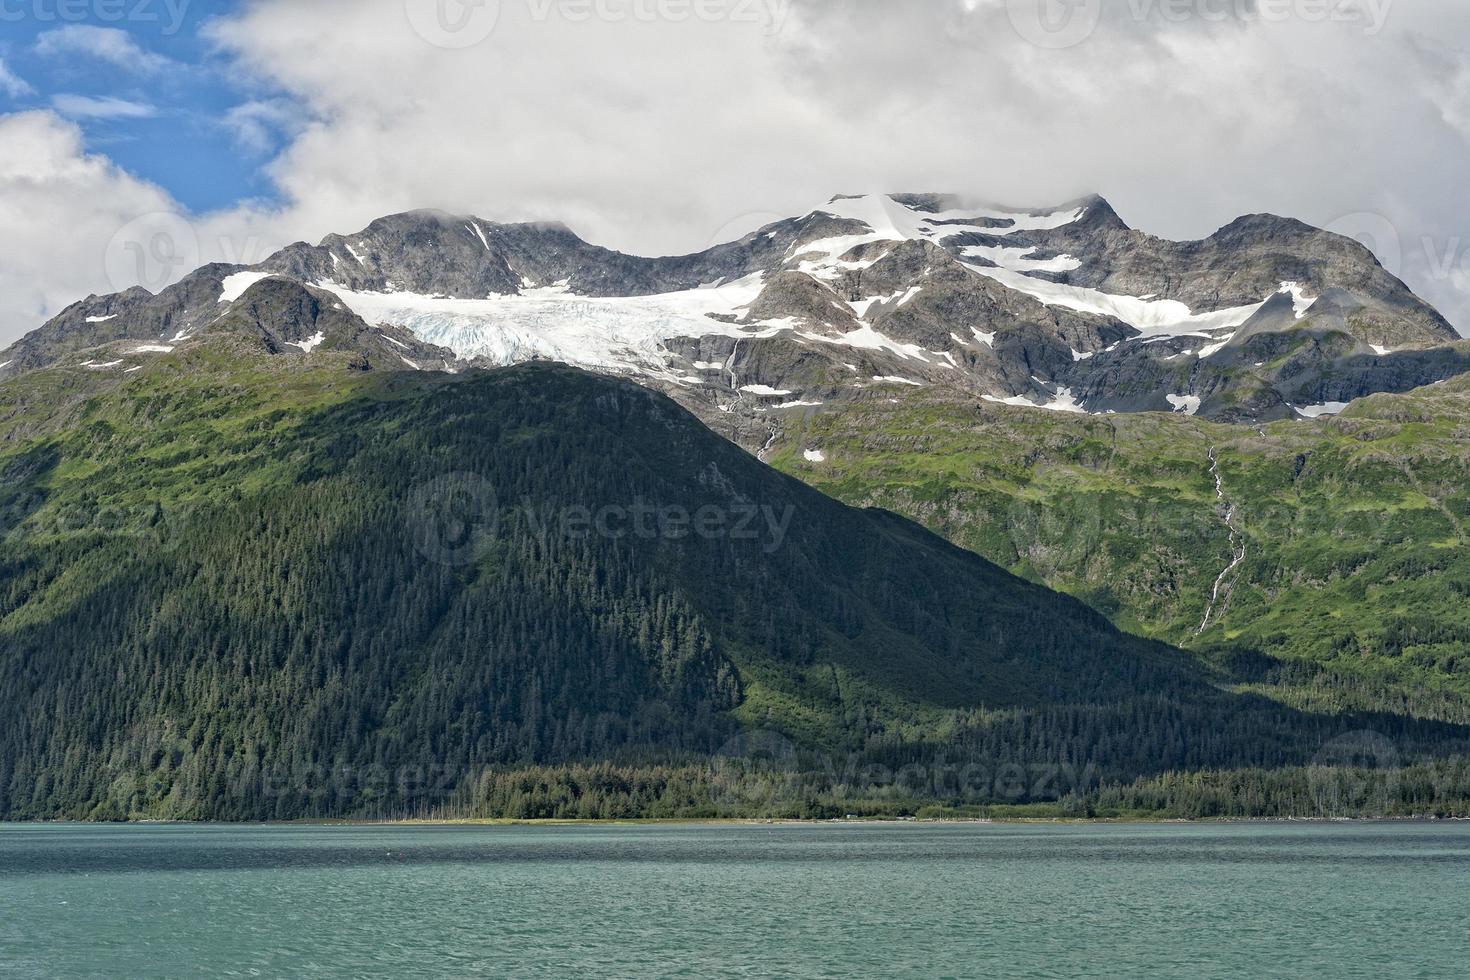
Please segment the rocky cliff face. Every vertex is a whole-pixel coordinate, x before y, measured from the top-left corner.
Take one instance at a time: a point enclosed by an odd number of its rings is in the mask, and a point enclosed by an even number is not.
[[[1380,345],[1406,346],[1455,340],[1459,337],[1438,312],[1412,294],[1405,284],[1385,270],[1366,247],[1354,240],[1317,229],[1293,219],[1263,214],[1241,217],[1201,242],[1171,242],[1128,228],[1113,220],[1082,222],[1031,236],[1038,248],[1066,252],[1083,260],[1077,269],[1052,275],[1057,281],[1125,295],[1148,295],[1181,301],[1195,310],[1246,306],[1277,290],[1283,282],[1296,283],[1307,295],[1319,297],[1327,290],[1340,290],[1356,298],[1364,313],[1354,327],[1358,339]]]
[[[1417,388],[1470,370],[1470,345],[1357,243],[1290,219],[1247,215],[1199,242],[1168,242],[1129,228],[1101,197],[1028,212],[937,195],[849,196],[694,255],[659,258],[631,256],[587,243],[560,224],[506,225],[430,211],[380,218],[359,233],[289,246],[254,268],[208,265],[154,296],[141,289],[81,301],[0,355],[0,380],[44,366],[121,375],[184,344],[225,338],[263,356],[305,358],[340,353],[354,369],[458,371],[478,365],[555,360],[636,379],[670,393],[726,434],[755,447],[790,414],[831,410],[914,386],[939,386],[994,403],[1077,412],[1182,411],[1240,423],[1318,414],[1365,394]]]

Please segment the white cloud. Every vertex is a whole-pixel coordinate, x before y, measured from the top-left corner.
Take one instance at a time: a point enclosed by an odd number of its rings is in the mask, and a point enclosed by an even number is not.
[[[163,70],[172,64],[169,59],[141,48],[124,30],[77,24],[70,24],[40,34],[35,46],[36,53],[49,57],[83,55],[143,74],[149,74]]]
[[[137,216],[174,207],[165,191],[124,174],[103,157],[84,154],[79,128],[46,111],[0,116],[0,226],[7,230],[0,238],[0,346],[76,299],[113,289],[104,272],[104,249],[118,229]]]
[[[266,153],[278,146],[278,139],[283,136],[295,136],[306,125],[299,108],[295,103],[285,99],[250,100],[228,110],[222,120],[225,127],[230,130],[237,142],[246,149],[258,154]]]
[[[4,59],[0,57],[0,91],[4,92],[11,98],[20,98],[34,94],[33,87],[12,72],[5,63]]]
[[[0,116],[0,227],[6,231],[0,238],[0,349],[75,301],[93,293],[110,293],[141,283],[155,291],[205,261],[227,261],[254,264],[285,242],[270,237],[259,216],[247,209],[203,218],[188,217],[165,190],[123,172],[105,157],[85,152],[81,128],[48,111],[36,111]],[[141,233],[153,229],[176,230],[168,249],[176,254],[169,264],[160,267],[152,239]]]
[[[1202,237],[1241,214],[1272,210],[1326,227],[1364,212],[1383,216],[1401,241],[1403,277],[1462,326],[1469,326],[1470,197],[1462,190],[1470,130],[1466,64],[1470,63],[1470,6],[1454,0],[1361,1],[1385,16],[1376,34],[1363,22],[1232,15],[1253,5],[1106,0],[1095,32],[1070,48],[1054,50],[1024,42],[1007,0],[938,0],[918,5],[879,0],[728,0],[729,8],[674,0],[507,0],[463,8],[488,36],[462,50],[433,45],[417,32],[411,14],[420,0],[254,0],[210,28],[212,39],[254,91],[283,91],[296,111],[262,98],[221,118],[248,148],[289,141],[268,167],[284,203],[268,215],[250,207],[208,219],[230,242],[313,240],[400,209],[438,207],[503,220],[557,217],[593,241],[647,254],[694,250],[729,232],[811,207],[838,191],[937,189],[1024,204],[1047,204],[1099,190],[1137,227],[1174,238]],[[776,13],[763,19],[640,16],[696,9]],[[1164,11],[1197,10],[1180,20]]]
[[[312,120],[271,169],[288,201],[293,236],[313,237],[345,227],[356,228],[382,213],[416,207],[474,210],[499,219],[559,217],[586,235],[634,249],[701,247],[715,230],[742,213],[786,202],[812,203],[830,196],[831,178],[814,172],[792,180],[752,163],[762,151],[798,156],[808,127],[820,120],[784,92],[759,24],[535,21],[530,5],[502,3],[497,31],[481,46],[450,52],[428,43],[409,26],[402,2],[360,3],[325,0],[309,9],[286,3],[255,4],[240,20],[218,26],[217,37],[251,70],[290,91]]]
[[[593,240],[645,253],[691,250],[745,213],[791,213],[841,190],[948,189],[1024,204],[1051,203],[1097,189],[1134,225],[1171,237],[1202,237],[1242,213],[1273,210],[1326,226],[1344,215],[1373,210],[1389,217],[1406,242],[1450,237],[1470,221],[1470,197],[1462,193],[1461,60],[1430,63],[1407,40],[1426,31],[1462,55],[1470,43],[1470,13],[1449,0],[1367,7],[1364,21],[1315,20],[1318,3],[1300,5],[1303,16],[1267,17],[1248,6],[1200,2],[1195,15],[1177,19],[1178,3],[1106,0],[1095,33],[1063,51],[1024,42],[1003,0],[895,4],[884,0],[797,0],[764,23],[694,17],[646,20],[628,12],[665,9],[656,3],[501,3],[493,31],[479,44],[453,51],[424,41],[404,15],[404,0],[261,0],[213,27],[215,40],[250,72],[288,90],[312,120],[272,166],[287,204],[281,219],[295,238],[353,229],[383,212],[430,205],[497,218],[559,217]],[[1404,271],[1418,287],[1470,325],[1470,306],[1444,276],[1429,276],[1410,258]]]
[[[52,97],[52,105],[59,113],[72,118],[94,119],[103,118],[145,118],[154,116],[157,112],[156,108],[150,105],[113,97],[94,97],[71,94],[60,94]]]

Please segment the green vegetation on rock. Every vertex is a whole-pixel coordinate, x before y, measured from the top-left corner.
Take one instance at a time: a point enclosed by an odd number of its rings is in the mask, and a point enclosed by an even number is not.
[[[1200,770],[1275,770],[1309,765],[1332,740],[1364,727],[1386,733],[1407,763],[1428,764],[1462,752],[1467,730],[1382,712],[1295,709],[1221,684],[1222,674],[1169,647],[1120,632],[1084,604],[1024,581],[890,513],[853,510],[759,463],[662,396],[631,384],[548,365],[454,375],[353,372],[342,353],[311,367],[209,344],[118,381],[55,368],[6,384],[0,463],[0,701],[0,813],[13,818],[268,818],[441,815],[818,815],[851,805],[861,812],[1090,798],[1106,786]],[[1173,484],[1207,496],[1181,457]],[[953,472],[932,453],[935,501]],[[1007,460],[1019,487],[1025,464]]]
[[[874,401],[845,414],[817,414],[787,428],[770,458],[776,466],[849,503],[891,509],[1027,578],[1079,597],[1125,629],[1203,653],[1245,688],[1312,710],[1378,709],[1459,721],[1470,718],[1470,555],[1466,535],[1470,499],[1470,380],[1460,379],[1402,395],[1379,395],[1357,402],[1342,417],[1238,427],[1164,414],[1085,416],[959,402],[921,392]],[[823,462],[807,461],[807,450],[821,451]],[[1211,467],[1218,459],[1219,494]]]

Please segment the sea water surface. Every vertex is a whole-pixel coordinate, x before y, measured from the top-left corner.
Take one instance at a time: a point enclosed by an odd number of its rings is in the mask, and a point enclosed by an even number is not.
[[[481,827],[0,825],[0,977],[764,977],[1019,977],[1160,975],[1198,977],[1452,977],[1470,970],[1470,828],[1463,824],[959,825]]]

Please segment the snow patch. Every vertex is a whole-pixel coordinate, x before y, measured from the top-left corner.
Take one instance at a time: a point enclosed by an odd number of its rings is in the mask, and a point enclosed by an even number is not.
[[[922,290],[922,286],[914,286],[905,291],[898,301],[895,309],[901,308],[918,295]]]
[[[896,384],[900,384],[918,387],[924,387],[925,383],[923,382],[897,376],[874,376],[872,380],[879,383]]]
[[[872,229],[875,240],[897,240],[928,239],[937,241],[966,234],[983,234],[991,236],[1008,236],[1018,231],[1047,230],[1059,228],[1079,220],[1085,213],[1085,208],[1030,212],[993,208],[955,209],[937,213],[928,213],[912,209],[884,194],[872,194],[831,201],[810,213],[825,213],[862,222]],[[1001,227],[986,227],[996,219],[1007,223]]]
[[[844,272],[866,269],[882,259],[883,255],[857,261],[843,261],[840,257],[863,245],[881,242],[928,241],[942,248],[947,239],[969,234],[1004,236],[1020,231],[1055,229],[1077,221],[1085,212],[1085,208],[1030,212],[991,208],[959,209],[930,214],[906,206],[885,195],[877,194],[834,200],[807,214],[826,214],[863,223],[869,233],[837,236],[794,247],[787,258],[799,260],[797,269],[820,280],[837,280]],[[1022,271],[1071,271],[1082,264],[1068,255],[1040,261],[1029,257],[1036,249],[973,246],[973,257],[983,257]]]
[[[1295,319],[1301,320],[1315,303],[1316,299],[1307,297],[1303,288],[1297,281],[1285,281],[1280,284],[1278,294],[1291,294],[1294,309]]]
[[[803,456],[805,461],[813,463],[822,463],[826,461],[826,456],[822,451],[809,449],[804,451]]]
[[[1199,355],[1202,360],[1210,357],[1217,353],[1228,345],[1235,335],[1231,334],[1222,341],[1214,344],[1208,345],[1200,349]]]
[[[849,302],[849,305],[859,319],[866,319],[872,306],[889,303],[903,295],[903,291],[901,290],[885,296],[876,296]]]
[[[1050,402],[1039,406],[1047,410],[1081,414],[1086,414],[1086,409],[1075,397],[1072,388],[1062,387],[1057,390],[1056,397]]]
[[[1345,402],[1327,402],[1317,405],[1301,407],[1293,406],[1294,410],[1304,418],[1313,419],[1340,414],[1350,405]]]
[[[131,349],[126,353],[130,354],[159,353],[172,353],[175,348],[169,345],[155,344],[147,344]]]
[[[829,336],[806,332],[798,333],[803,338],[824,343],[871,350],[888,351],[905,358],[929,362],[931,359],[927,350],[921,346],[901,343],[890,338],[865,323],[860,328],[838,336]]]
[[[738,390],[763,397],[782,397],[792,394],[793,392],[786,390],[777,389],[761,384],[744,385]]]
[[[963,247],[960,253],[968,258],[981,258],[989,260],[1002,268],[1022,273],[1041,272],[1058,273],[1074,271],[1083,265],[1081,261],[1069,255],[1063,255],[1050,259],[1033,259],[1029,257],[1037,251],[1035,247],[1008,248],[1001,246],[976,245]]]
[[[325,337],[323,332],[317,331],[312,337],[300,342],[286,341],[285,343],[291,346],[296,346],[305,353],[309,353],[323,342]]]
[[[117,314],[104,316],[90,316],[85,318],[85,322],[91,324],[106,322],[117,318]]]
[[[914,286],[904,290],[899,290],[885,296],[877,296],[850,302],[849,305],[860,319],[866,319],[872,307],[876,305],[885,306],[893,303],[895,310],[903,306],[910,301],[922,291],[922,287]]]
[[[1061,387],[1049,403],[1037,403],[1023,396],[1000,397],[989,395],[982,396],[984,401],[1016,407],[1040,409],[1078,414],[1087,414],[1085,407],[1077,401],[1071,388]]]
[[[239,299],[241,295],[251,287],[262,280],[272,277],[272,273],[246,271],[230,275],[222,281],[222,290],[219,301],[223,303],[232,303]]]
[[[838,278],[842,272],[864,270],[879,262],[884,255],[876,255],[868,259],[843,261],[839,257],[863,245],[888,240],[881,234],[839,236],[820,240],[801,246],[794,246],[795,257],[805,259],[798,264],[798,270],[819,279],[829,280]]]
[[[1195,314],[1185,304],[1174,300],[1151,300],[1105,293],[1094,289],[1036,279],[1015,271],[967,264],[967,268],[1050,306],[1058,306],[1080,312],[1113,317],[1138,329],[1143,338],[1162,338],[1188,335],[1196,332],[1239,327],[1259,311],[1265,303]]]
[[[1175,395],[1171,394],[1166,396],[1169,404],[1173,407],[1173,411],[1177,413],[1181,412],[1188,416],[1195,416],[1201,407],[1202,401],[1200,397],[1191,395]]]

